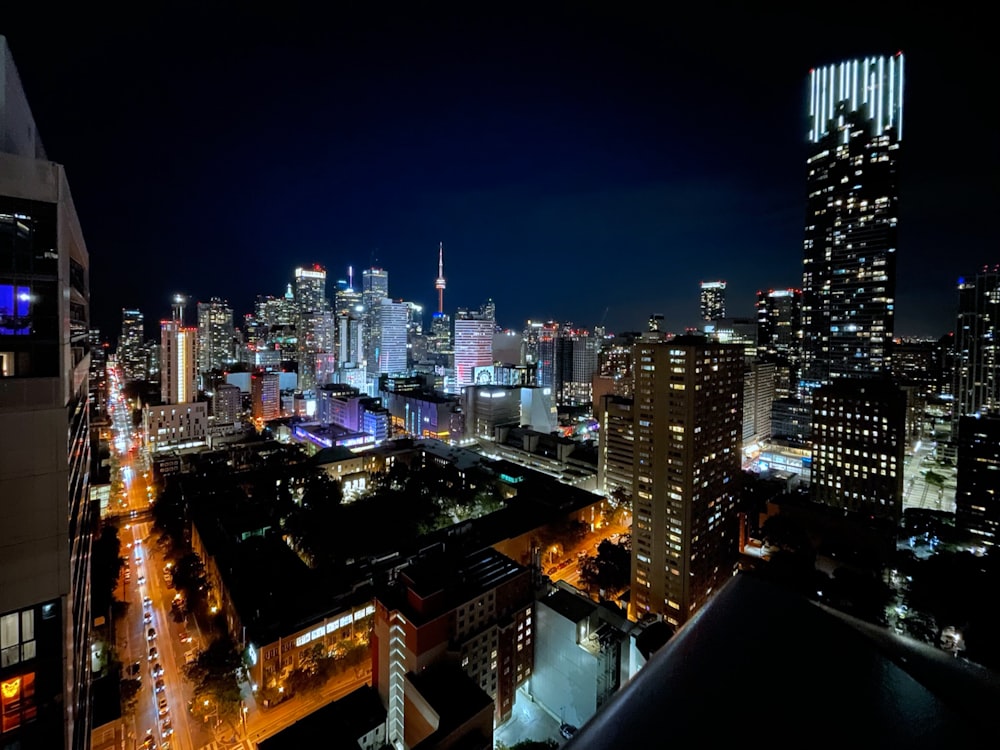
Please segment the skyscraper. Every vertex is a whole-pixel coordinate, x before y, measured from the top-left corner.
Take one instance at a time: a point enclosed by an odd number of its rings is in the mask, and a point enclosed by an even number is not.
[[[799,358],[801,327],[801,307],[802,291],[797,289],[757,291],[758,356],[771,359],[777,357],[794,364]]]
[[[476,369],[482,367],[489,367],[493,366],[492,342],[495,324],[492,318],[487,318],[478,313],[460,310],[456,316],[454,327],[454,355],[456,386],[460,388],[475,383]]]
[[[956,525],[961,529],[975,535],[984,545],[995,546],[1000,532],[1000,415],[996,414],[961,416],[959,422],[957,455],[958,461],[958,483],[956,495]]]
[[[301,312],[322,311],[329,307],[326,297],[326,271],[317,263],[308,268],[300,267],[295,269],[295,298]]]
[[[146,358],[144,348],[144,318],[142,313],[135,309],[123,309],[121,331],[118,342],[117,351],[117,359],[126,380],[143,380],[147,378]]]
[[[879,375],[890,371],[890,344],[894,330],[895,280],[898,204],[898,171],[903,119],[904,58],[901,52],[891,57],[868,57],[813,69],[810,73],[807,178],[807,209],[805,222],[802,301],[803,355],[801,388],[804,397],[813,388],[834,378]]]
[[[700,307],[701,317],[707,321],[719,320],[726,317],[726,281],[719,281],[701,282],[700,289]]]
[[[0,747],[11,747],[82,750],[90,745],[91,626],[90,553],[96,518],[89,495],[91,451],[88,402],[89,336],[89,257],[63,166],[48,160],[5,38],[0,36],[0,361],[0,561]]]
[[[208,303],[197,302],[198,329],[197,340],[197,350],[198,372],[203,373],[213,370],[225,370],[234,362],[234,330],[233,311],[226,301],[213,296]]]
[[[404,373],[407,369],[407,332],[410,310],[406,302],[395,302],[386,298],[382,298],[377,315],[378,320],[379,340],[377,348],[378,356],[378,372],[390,374]]]
[[[435,288],[438,293],[438,308],[437,313],[442,316],[443,312],[443,293],[446,287],[446,280],[443,274],[443,242],[439,246],[438,273],[435,282]]]
[[[954,379],[954,428],[960,428],[960,417],[984,411],[1000,413],[1000,267],[983,269],[972,278],[960,278],[958,285],[958,312],[954,343],[953,375]]]
[[[175,296],[174,313],[171,319],[161,321],[161,348],[160,375],[161,399],[163,404],[177,404],[195,402],[197,395],[197,370],[196,347],[198,328],[183,326],[183,314],[184,298],[180,295]]]
[[[741,469],[741,438],[743,378],[743,349],[740,345],[718,343],[699,336],[680,336],[668,341],[638,341],[634,349],[635,368],[632,559],[631,617],[656,613],[675,626],[687,621],[735,571],[736,533],[736,502]]]
[[[362,303],[364,307],[364,314],[365,357],[370,371],[377,368],[378,360],[377,348],[380,340],[380,334],[378,330],[378,313],[382,298],[389,297],[388,271],[377,267],[362,270]]]

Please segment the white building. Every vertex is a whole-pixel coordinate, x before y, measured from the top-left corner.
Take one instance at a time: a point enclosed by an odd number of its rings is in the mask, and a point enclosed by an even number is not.
[[[179,448],[205,444],[208,424],[207,403],[197,402],[144,407],[143,418],[145,437],[145,443],[151,453],[170,448]]]

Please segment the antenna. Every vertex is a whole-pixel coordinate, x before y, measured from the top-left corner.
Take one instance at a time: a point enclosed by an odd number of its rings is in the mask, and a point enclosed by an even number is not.
[[[443,292],[446,287],[446,281],[443,274],[443,241],[439,245],[438,274],[435,283],[435,287],[438,292],[438,298],[439,302],[438,309],[438,314],[443,314]]]
[[[348,274],[349,280],[348,282],[350,291],[353,291],[353,266],[349,265],[348,270]]]

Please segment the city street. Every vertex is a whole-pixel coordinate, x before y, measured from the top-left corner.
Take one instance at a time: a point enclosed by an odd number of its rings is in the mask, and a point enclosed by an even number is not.
[[[956,471],[954,467],[940,465],[936,460],[936,443],[929,441],[917,441],[908,453],[904,463],[903,507],[946,511],[951,513],[955,513]],[[925,480],[928,472],[944,476],[943,488]]]

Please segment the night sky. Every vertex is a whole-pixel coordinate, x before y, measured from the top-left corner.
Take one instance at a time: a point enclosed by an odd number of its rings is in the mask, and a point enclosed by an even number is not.
[[[584,328],[603,322],[610,331],[643,329],[649,313],[662,313],[672,331],[697,323],[699,281],[728,280],[729,315],[750,315],[756,290],[800,285],[805,189],[806,80],[810,67],[866,54],[907,54],[896,335],[940,335],[952,328],[956,278],[1000,261],[996,227],[998,161],[994,70],[986,17],[909,16],[904,23],[856,4],[823,4],[821,15],[753,14],[716,5],[706,11],[645,11],[573,4],[506,5],[492,17],[397,9],[392,4],[315,14],[285,2],[229,15],[183,3],[102,16],[90,3],[70,16],[51,3],[0,12],[0,33],[7,36],[49,157],[65,165],[90,252],[93,320],[114,342],[123,306],[141,308],[151,337],[174,292],[228,298],[238,316],[251,310],[256,294],[282,294],[297,265],[319,261],[334,280],[374,263],[389,270],[391,296],[433,306],[438,242],[445,246],[446,312],[495,299],[499,324],[520,329],[527,318],[569,320]]]

